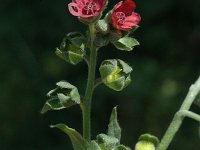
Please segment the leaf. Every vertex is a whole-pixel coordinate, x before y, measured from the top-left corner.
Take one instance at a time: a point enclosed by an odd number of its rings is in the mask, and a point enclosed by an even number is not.
[[[103,144],[107,147],[112,147],[116,146],[119,142],[120,141],[116,138],[111,136],[109,136],[105,134],[101,134],[97,135],[97,141],[99,144]]]
[[[108,134],[109,136],[117,138],[120,143],[121,135],[121,129],[118,122],[117,115],[117,107],[114,107],[111,114],[110,118],[110,122],[108,126]]]
[[[122,38],[121,38],[116,42],[113,43],[117,49],[127,51],[131,51],[132,50],[134,46],[139,45],[139,43],[136,39],[129,37],[124,37]]]
[[[101,150],[100,146],[95,142],[97,141],[91,141],[91,142],[87,148],[87,150]]]
[[[57,87],[54,89],[48,92],[47,95],[50,99],[46,101],[46,102],[41,111],[42,115],[43,114],[50,110],[59,110],[70,107],[76,104],[80,104],[80,96],[77,88],[71,84],[65,81],[61,81],[56,83]]]
[[[76,104],[75,102],[71,101],[69,101],[64,104],[62,104],[58,98],[53,98],[55,99],[51,99],[46,102],[41,111],[42,115],[43,114],[50,110],[59,110],[70,107]]]
[[[87,141],[83,139],[83,138],[77,131],[73,129],[68,127],[67,125],[63,124],[55,124],[57,125],[52,125],[49,127],[53,128],[57,128],[64,132],[65,133],[70,137],[73,147],[74,150],[87,150],[87,145],[88,145]]]

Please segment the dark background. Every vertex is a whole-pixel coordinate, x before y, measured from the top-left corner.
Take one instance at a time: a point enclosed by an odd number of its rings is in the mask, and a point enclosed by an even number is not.
[[[87,68],[84,62],[74,66],[66,63],[58,58],[54,54],[54,50],[60,43],[65,34],[71,31],[81,31],[85,32],[86,26],[82,25],[76,18],[70,15],[67,9],[67,4],[71,1],[63,0],[56,1],[38,0],[33,1],[29,0],[1,0],[0,9],[0,122],[0,150],[72,150],[71,144],[68,137],[56,129],[49,129],[49,125],[61,122],[65,123],[81,132],[81,115],[79,107],[76,106],[66,110],[50,112],[44,115],[40,115],[40,110],[46,100],[46,94],[49,90],[54,88],[56,82],[64,79],[75,85],[79,88],[80,93],[83,93],[86,82],[87,72]],[[129,63],[134,69],[132,75],[133,83],[121,92],[115,92],[102,85],[95,91],[92,115],[92,134],[93,138],[99,133],[106,132],[109,116],[113,106],[118,105],[119,113],[119,120],[123,130],[122,143],[128,145],[133,148],[139,136],[143,133],[149,132],[161,138],[173,117],[174,113],[177,111],[186,95],[189,87],[197,78],[200,73],[200,0],[189,1],[183,0],[154,0],[142,1],[136,0],[137,6],[136,11],[140,13],[142,17],[141,27],[135,32],[134,36],[140,41],[141,45],[137,47],[131,52],[126,52],[117,50],[111,45],[100,50],[98,65],[105,59],[112,58],[119,58]],[[198,135],[198,123],[187,118],[169,148],[171,150],[200,150],[200,138]],[[200,114],[200,109],[193,104],[192,110]],[[119,1],[110,0],[109,8]]]

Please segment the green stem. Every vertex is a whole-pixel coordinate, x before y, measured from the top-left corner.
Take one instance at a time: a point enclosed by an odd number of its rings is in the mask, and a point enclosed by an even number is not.
[[[200,91],[200,76],[197,81],[191,86],[187,95],[182,105],[179,110],[175,115],[171,123],[162,139],[156,150],[166,150],[174,137],[176,133],[180,127],[182,123],[185,116],[180,115],[180,111],[181,112],[185,111],[184,112],[189,110],[196,97]],[[194,118],[194,115],[193,116]]]
[[[197,114],[193,112],[186,110],[182,110],[178,112],[178,115],[180,115],[180,117],[187,117],[192,119],[195,120],[200,123],[200,115]]]
[[[91,105],[94,88],[95,79],[96,61],[97,51],[93,43],[94,43],[95,33],[95,27],[93,23],[92,22],[89,26],[90,34],[90,57],[88,67],[88,76],[87,85],[84,98],[82,109],[83,121],[83,137],[88,141],[92,140],[91,139]]]

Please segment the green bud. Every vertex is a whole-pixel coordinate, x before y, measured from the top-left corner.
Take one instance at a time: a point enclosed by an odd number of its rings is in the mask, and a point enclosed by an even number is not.
[[[70,63],[75,65],[76,64],[83,60],[83,58],[85,55],[85,50],[84,52],[86,40],[84,36],[80,33],[76,32],[73,32],[68,34],[67,35],[63,40],[59,48],[58,49],[57,47],[55,52],[57,56],[66,61]]]
[[[108,33],[110,29],[109,28],[109,23],[107,22],[103,19],[101,20],[100,20],[96,23],[96,27],[97,31],[98,31],[102,34],[107,34]]]
[[[49,98],[49,100],[47,100],[41,111],[41,113],[44,113],[50,110],[58,110],[70,107],[76,104],[80,104],[80,96],[77,88],[69,83],[65,81],[61,81],[56,84],[57,86],[56,88],[48,92],[47,95]]]
[[[131,82],[130,73],[132,72],[132,68],[127,64],[123,61],[119,59],[114,59],[110,60],[107,60],[103,61],[99,69],[101,76],[102,79],[104,84],[110,88],[116,91],[120,91],[127,86]]]
[[[153,150],[157,149],[155,148],[158,144],[159,142],[158,138],[150,134],[144,134],[139,137],[139,142],[136,144],[135,149],[136,150]]]
[[[155,147],[153,143],[144,141],[140,141],[136,144],[135,149],[136,150],[155,150]]]

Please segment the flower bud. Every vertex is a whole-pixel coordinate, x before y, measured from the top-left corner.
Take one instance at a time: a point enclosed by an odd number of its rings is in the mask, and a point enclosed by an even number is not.
[[[103,19],[98,21],[97,20],[96,27],[97,31],[103,34],[107,34],[109,31],[109,23],[107,22]]]
[[[58,110],[70,107],[76,104],[80,104],[80,96],[77,88],[71,84],[65,81],[61,81],[56,83],[57,87],[54,89],[48,92],[47,95],[49,99],[50,100],[47,100],[41,111],[41,113],[44,113],[50,110]]]
[[[144,141],[140,141],[136,144],[135,149],[136,150],[155,150],[155,147],[153,143]]]
[[[73,32],[68,34],[67,35],[63,40],[60,46],[60,48],[57,48],[55,52],[57,56],[66,61],[74,65],[78,63],[83,60],[84,54],[85,56],[85,50],[84,52],[85,46],[85,41],[86,41],[84,36],[81,33]]]
[[[144,134],[139,137],[139,142],[136,144],[135,149],[136,150],[155,150],[157,145],[158,145],[159,142],[158,138],[150,134]]]
[[[119,59],[110,59],[112,60],[107,60],[103,61],[99,69],[101,76],[102,79],[104,84],[110,88],[116,91],[120,91],[127,86],[131,81],[130,73],[132,72],[132,68],[127,64],[123,61]]]

